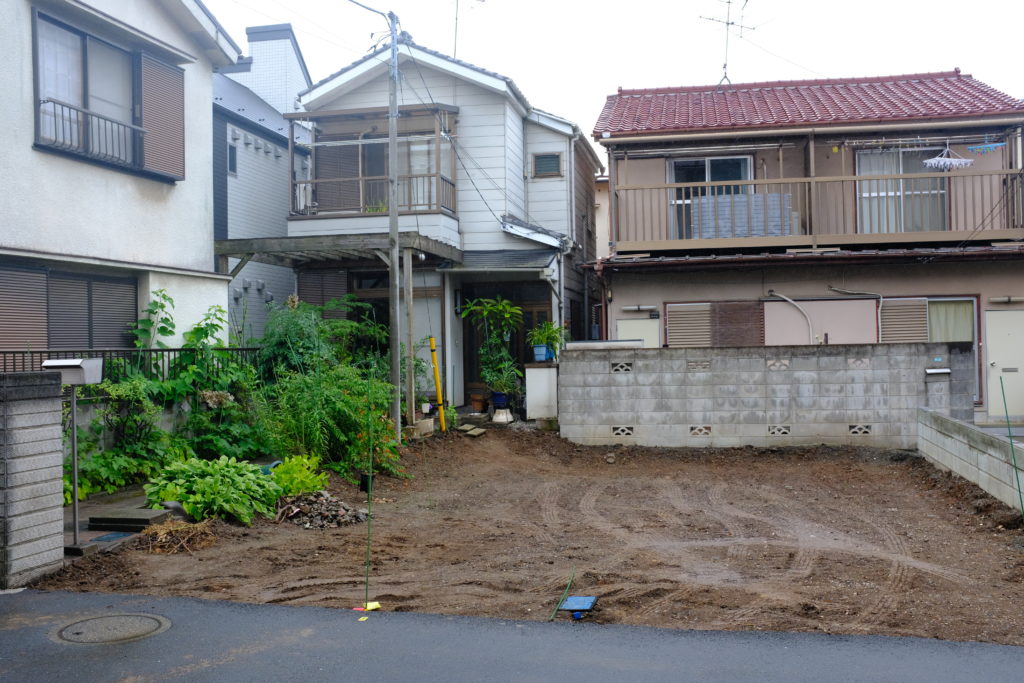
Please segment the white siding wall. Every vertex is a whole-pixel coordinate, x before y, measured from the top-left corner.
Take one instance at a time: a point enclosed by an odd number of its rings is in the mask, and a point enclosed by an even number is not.
[[[528,205],[530,220],[550,230],[569,235],[570,188],[571,155],[570,138],[560,133],[530,122],[527,127],[526,153]],[[533,154],[561,154],[562,177],[534,178]]]
[[[510,103],[506,102],[505,109],[505,125],[506,163],[505,176],[506,198],[505,213],[526,220],[525,158],[524,149],[524,123],[523,119]]]

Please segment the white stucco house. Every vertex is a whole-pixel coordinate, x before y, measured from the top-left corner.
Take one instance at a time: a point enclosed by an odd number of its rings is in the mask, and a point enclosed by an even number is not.
[[[594,258],[594,176],[603,166],[576,124],[533,107],[511,79],[417,45],[405,33],[399,41],[398,179],[400,247],[412,265],[415,341],[431,334],[438,339],[444,378],[452,403],[459,406],[478,379],[476,332],[460,318],[461,307],[470,299],[500,295],[525,309],[525,330],[546,319],[568,326],[574,339],[586,339],[594,289],[579,264]],[[218,240],[217,251],[221,255],[295,267],[300,297],[317,304],[347,293],[374,304],[378,322],[388,322],[387,266],[379,256],[388,250],[388,45],[298,93],[303,111],[289,114],[293,172],[287,238]],[[526,341],[518,337],[511,340],[514,356],[527,360]],[[308,154],[311,177],[296,176]]]
[[[0,4],[0,57],[5,96],[0,103],[0,121],[8,132],[8,143],[0,160],[6,187],[0,199],[0,349],[97,349],[129,346],[128,325],[137,319],[153,289],[164,288],[175,300],[179,333],[197,322],[212,303],[227,306],[227,275],[215,272],[213,240],[211,105],[214,69],[234,63],[240,51],[204,6],[195,0],[9,0]]]

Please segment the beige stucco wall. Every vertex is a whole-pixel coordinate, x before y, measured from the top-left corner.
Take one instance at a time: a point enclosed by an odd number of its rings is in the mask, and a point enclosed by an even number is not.
[[[212,269],[212,184],[211,63],[202,57],[185,67],[186,180],[169,184],[34,149],[34,107],[33,38],[30,3],[26,0],[10,0],[0,4],[0,22],[4,27],[4,40],[0,42],[0,63],[5,64],[1,77],[6,96],[0,99],[0,117],[9,138],[1,160],[5,189],[0,195],[0,215],[5,216],[0,235],[1,246],[14,249],[208,271]],[[95,0],[89,3],[112,15],[120,17],[190,54],[200,52],[156,3]]]
[[[972,297],[978,302],[978,317],[980,362],[985,364],[985,313],[990,310],[1024,310],[1024,304],[992,304],[988,299],[998,297],[1024,297],[1024,281],[1020,262],[1006,261],[966,263],[944,262],[939,258],[931,262],[876,265],[778,267],[772,268],[728,269],[682,273],[629,271],[605,272],[612,299],[608,306],[608,337],[614,339],[618,320],[647,318],[647,312],[624,312],[622,308],[637,305],[658,307],[664,325],[664,304],[717,301],[748,301],[768,297],[769,289],[793,299],[826,299],[843,297],[827,289],[829,285],[850,291],[878,293],[885,297]],[[800,315],[800,341],[794,339],[794,343],[807,343],[806,324]],[[989,394],[987,387],[982,391],[985,402]]]

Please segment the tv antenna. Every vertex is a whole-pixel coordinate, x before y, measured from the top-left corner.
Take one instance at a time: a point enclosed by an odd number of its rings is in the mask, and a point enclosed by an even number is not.
[[[727,74],[730,28],[737,27],[741,38],[743,30],[755,30],[755,27],[746,26],[742,23],[743,19],[742,13],[746,6],[749,0],[744,0],[741,9],[741,13],[740,22],[731,21],[731,6],[734,0],[719,0],[726,3],[726,16],[724,20],[719,18],[699,16],[702,20],[723,24],[725,29],[725,55],[723,65],[723,74],[721,79],[718,84],[720,86],[724,83],[732,84]]]

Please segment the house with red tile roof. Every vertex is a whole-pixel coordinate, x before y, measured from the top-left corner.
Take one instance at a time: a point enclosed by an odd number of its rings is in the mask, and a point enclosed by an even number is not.
[[[978,417],[1024,416],[1024,374],[1017,347],[1024,336],[1024,196],[1022,190],[1024,102],[957,71],[867,78],[769,82],[617,91],[608,97],[592,135],[607,150],[609,170],[609,256],[591,264],[604,288],[601,318],[606,339],[641,339],[650,347],[705,347],[941,341],[971,344],[979,367],[973,389]],[[1007,387],[1007,409],[1000,396],[1000,377]]]

